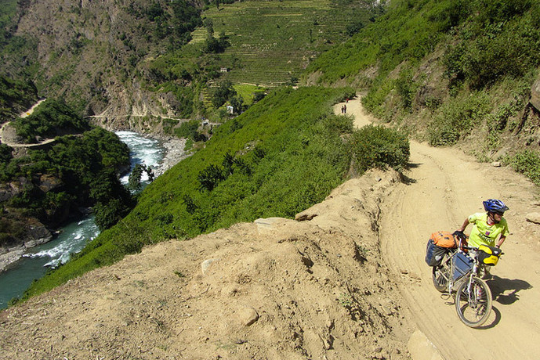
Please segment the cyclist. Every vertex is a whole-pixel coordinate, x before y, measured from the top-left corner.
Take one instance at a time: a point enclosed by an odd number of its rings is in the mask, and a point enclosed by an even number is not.
[[[479,247],[482,244],[499,248],[501,247],[509,233],[508,225],[506,220],[503,216],[505,211],[509,209],[501,200],[493,199],[489,199],[483,202],[485,213],[476,213],[471,215],[466,219],[461,227],[454,234],[454,235],[465,238],[464,231],[469,224],[474,224],[468,242],[469,246]],[[486,273],[486,277],[489,277],[489,273]],[[488,272],[487,266],[485,271]]]

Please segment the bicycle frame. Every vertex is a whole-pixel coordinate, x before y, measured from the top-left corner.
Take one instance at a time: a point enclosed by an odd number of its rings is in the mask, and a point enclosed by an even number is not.
[[[455,250],[450,256],[450,270],[448,280],[448,293],[450,296],[453,292],[455,285],[461,282],[466,278],[468,278],[469,286],[470,286],[473,277],[477,276],[480,265],[478,261],[477,254],[474,254],[474,256],[468,256],[473,259],[472,269],[465,274],[457,279],[454,280],[454,275],[456,271],[456,263],[455,258],[461,250]]]

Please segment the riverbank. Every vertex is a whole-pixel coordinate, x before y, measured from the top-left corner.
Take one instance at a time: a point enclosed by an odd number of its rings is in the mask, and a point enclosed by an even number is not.
[[[162,174],[184,159],[190,156],[192,153],[186,153],[184,150],[186,143],[186,139],[172,138],[162,140],[162,145],[165,149],[164,156],[162,162],[158,166],[155,172],[156,177]]]
[[[17,261],[30,249],[39,245],[45,244],[53,239],[53,235],[40,223],[39,226],[33,225],[32,230],[33,238],[29,239],[23,243],[9,247],[0,247],[0,273],[6,270],[9,266]]]

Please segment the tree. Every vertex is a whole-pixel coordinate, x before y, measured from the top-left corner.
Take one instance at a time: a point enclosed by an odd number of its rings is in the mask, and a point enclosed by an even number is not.
[[[233,167],[234,166],[235,162],[234,156],[227,152],[224,157],[223,161],[222,162],[223,169],[222,173],[224,177],[228,177],[230,175],[234,172]]]
[[[351,37],[360,31],[364,26],[363,22],[359,20],[357,20],[347,25],[346,28],[346,34],[350,37]]]
[[[213,33],[213,28],[211,34],[208,30],[208,35],[204,45],[203,50],[206,53],[221,53],[225,51],[225,50],[230,44],[226,35],[224,31],[221,32],[218,39],[214,38]]]
[[[136,164],[130,175],[129,174],[128,186],[131,190],[140,191],[142,186],[141,181],[143,172],[147,172],[146,173],[151,183],[154,179],[154,175],[153,171],[151,167],[144,164]]]
[[[233,86],[232,82],[230,80],[226,80],[221,82],[218,88],[214,92],[212,100],[212,103],[216,109],[217,108],[221,107],[224,103],[233,97],[237,95],[237,93]]]
[[[0,164],[4,164],[6,165],[10,162],[13,157],[12,155],[12,151],[13,149],[7,145],[4,144],[0,144]]]
[[[125,207],[125,205],[118,199],[113,199],[106,203],[99,202],[94,206],[95,222],[101,232],[111,227],[124,217],[128,213],[130,209]]]
[[[244,110],[243,98],[240,96],[236,96],[231,99],[230,98],[230,103],[233,108],[235,113],[237,114],[241,114]]]
[[[195,203],[192,197],[188,195],[184,195],[183,199],[184,203],[186,206],[186,211],[190,214],[194,214],[198,207]]]
[[[202,170],[198,175],[198,180],[200,184],[199,191],[207,190],[212,191],[219,183],[225,179],[225,177],[222,171],[218,166],[214,165],[210,165]]]
[[[120,182],[114,169],[105,169],[94,182],[91,191],[91,197],[97,202],[94,207],[95,221],[101,231],[109,228],[117,223],[121,219],[128,214],[131,209],[135,206],[135,201],[127,189]]]
[[[209,18],[207,18],[206,20],[205,18],[204,24],[207,30],[207,36],[209,37],[213,37],[214,33],[213,22],[213,20]]]

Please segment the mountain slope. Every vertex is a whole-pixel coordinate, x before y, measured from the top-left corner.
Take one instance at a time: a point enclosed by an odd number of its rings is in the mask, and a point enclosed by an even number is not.
[[[296,78],[314,56],[347,38],[348,25],[362,26],[376,16],[380,8],[371,1],[352,2],[347,0],[302,0],[271,2],[250,1],[227,4],[215,2],[212,7],[182,0],[166,1],[84,1],[73,5],[55,0],[39,1],[21,2],[5,37],[8,46],[2,56],[3,72],[15,76],[24,76],[36,83],[41,96],[49,98],[62,97],[72,106],[85,115],[94,117],[95,122],[108,129],[129,128],[142,132],[159,133],[162,118],[182,119],[205,116],[209,118],[214,110],[204,97],[208,90],[224,79],[231,79],[236,83],[259,84],[266,87],[275,87]],[[244,99],[244,103],[251,103],[251,99]]]

